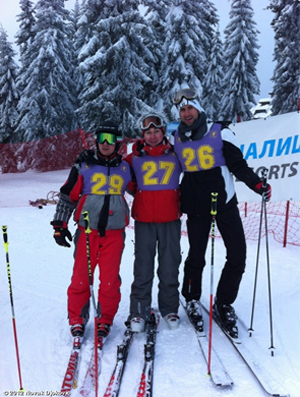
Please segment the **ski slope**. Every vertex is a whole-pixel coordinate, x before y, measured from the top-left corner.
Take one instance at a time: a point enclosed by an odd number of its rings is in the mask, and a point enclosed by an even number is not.
[[[50,190],[58,190],[68,176],[68,170],[44,173],[28,172],[21,174],[0,174],[0,225],[8,225],[9,253],[12,286],[23,386],[26,391],[23,395],[59,395],[71,348],[71,339],[67,320],[66,293],[72,272],[73,260],[73,249],[60,247],[55,244],[51,223],[55,208],[52,204],[40,209],[28,205],[28,201],[46,197]],[[243,341],[254,345],[252,352],[263,367],[267,369],[286,392],[292,397],[300,396],[300,291],[299,247],[288,246],[284,248],[269,235],[275,355],[270,357],[270,331],[265,240],[261,246],[254,323],[254,332],[251,339],[244,331]],[[154,397],[209,397],[214,396],[231,397],[262,397],[266,395],[230,343],[217,327],[213,329],[213,345],[234,381],[233,387],[223,390],[216,388],[207,374],[207,367],[199,348],[196,336],[182,308],[179,308],[181,323],[178,330],[170,331],[162,318],[157,337],[154,378]],[[0,303],[1,313],[0,338],[0,395],[16,395],[20,385],[18,377],[4,246],[0,242]],[[134,230],[129,226],[126,230],[126,242],[121,267],[122,284],[121,288],[122,298],[111,333],[104,347],[102,371],[99,381],[99,396],[103,396],[115,363],[117,346],[122,340],[124,322],[128,316],[130,287],[133,278]],[[247,267],[242,282],[238,298],[234,306],[239,317],[248,327],[250,323],[257,247],[257,242],[248,241]],[[136,397],[143,360],[144,336],[136,336],[131,347],[119,397]],[[83,379],[88,362],[93,341],[93,317],[88,324],[80,370],[79,382]],[[225,252],[222,240],[218,238],[215,243],[214,287],[216,287],[225,259]],[[208,302],[210,291],[210,243],[207,252],[207,264],[203,278],[203,298]],[[188,240],[182,235],[181,244],[183,261],[180,270],[180,282],[183,274],[183,263],[188,251]],[[157,309],[157,277],[153,287],[153,306]],[[74,232],[75,226],[70,222],[70,231]]]

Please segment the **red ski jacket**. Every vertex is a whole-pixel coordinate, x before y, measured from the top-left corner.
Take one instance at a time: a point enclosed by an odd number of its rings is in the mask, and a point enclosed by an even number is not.
[[[168,140],[164,138],[163,142],[159,145],[155,147],[151,147],[145,144],[144,140],[140,139],[134,143],[131,154],[127,156],[124,160],[131,165],[135,174],[137,182],[137,187],[133,202],[131,213],[132,218],[140,222],[157,223],[171,222],[181,217],[180,206],[179,178],[181,171],[180,163],[174,153]],[[171,168],[173,172],[167,175]],[[171,166],[169,169],[168,164]]]

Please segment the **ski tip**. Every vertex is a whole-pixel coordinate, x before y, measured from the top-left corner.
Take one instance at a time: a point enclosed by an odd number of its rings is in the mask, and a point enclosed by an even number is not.
[[[216,383],[216,386],[221,388],[224,389],[228,389],[226,388],[230,389],[233,385],[233,382],[230,382],[226,383]]]
[[[207,377],[211,379],[216,387],[224,389],[231,389],[234,384],[233,380],[231,378],[227,373],[226,376],[227,377],[222,377],[222,379],[218,377],[213,377],[213,376],[210,372],[209,374],[208,372]]]

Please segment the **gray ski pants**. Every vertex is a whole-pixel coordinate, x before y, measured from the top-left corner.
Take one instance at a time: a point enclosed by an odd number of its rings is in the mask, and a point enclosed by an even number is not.
[[[163,223],[146,223],[135,221],[135,249],[134,272],[134,279],[131,286],[130,305],[130,318],[137,316],[146,319],[147,315],[152,303],[152,289],[154,276],[156,249],[158,254],[157,260],[158,262],[157,274],[159,279],[158,290],[158,307],[163,317],[170,313],[177,313],[179,305],[179,268],[181,261],[180,243],[181,231],[181,220],[175,220],[175,221]]]

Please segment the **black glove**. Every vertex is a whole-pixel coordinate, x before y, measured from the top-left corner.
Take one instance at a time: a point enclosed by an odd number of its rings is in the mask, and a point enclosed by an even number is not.
[[[144,153],[144,140],[137,140],[133,145],[132,149],[132,153],[136,156],[138,157],[143,155]]]
[[[53,226],[54,230],[54,236],[53,236],[57,244],[61,246],[67,247],[71,247],[71,246],[66,240],[67,237],[69,241],[72,241],[72,236],[69,230],[68,229],[67,223],[62,221],[52,221],[51,224]]]
[[[135,195],[137,189],[137,185],[136,181],[133,181],[133,180],[129,182],[126,188],[126,192],[133,196]]]
[[[94,156],[94,151],[89,149],[85,149],[87,150],[82,151],[78,157],[75,161],[76,164],[80,164],[84,162],[88,162],[87,163],[91,162]]]
[[[254,191],[262,196],[264,201],[268,202],[270,200],[271,196],[271,191],[272,191],[271,187],[267,182],[266,186],[263,186],[262,182],[259,182],[259,183],[255,185]]]

